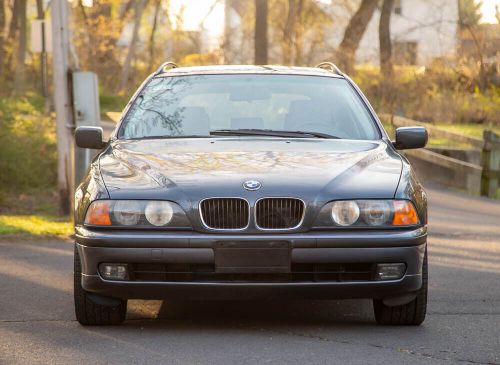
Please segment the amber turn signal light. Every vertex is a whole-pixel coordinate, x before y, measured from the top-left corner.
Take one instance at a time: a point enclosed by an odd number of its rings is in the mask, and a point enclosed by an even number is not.
[[[94,201],[90,206],[87,211],[85,220],[85,224],[107,226],[111,225],[110,212],[110,205],[109,201]]]
[[[413,205],[410,201],[400,200],[396,200],[394,203],[394,208],[393,225],[397,226],[408,225],[414,225],[419,223],[419,219],[415,209]]]

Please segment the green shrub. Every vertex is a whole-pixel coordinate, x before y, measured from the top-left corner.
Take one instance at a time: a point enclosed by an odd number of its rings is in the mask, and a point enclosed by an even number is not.
[[[5,97],[0,99],[0,196],[4,196],[9,192],[17,192],[35,189],[41,189],[54,188],[56,181],[56,139],[54,118],[43,114],[43,99],[32,94],[20,97]]]
[[[394,78],[390,82],[382,78],[378,69],[373,67],[359,67],[354,78],[370,100],[377,111],[388,112],[425,122],[442,123],[466,123],[481,124],[487,126],[500,126],[500,88],[491,84],[485,91],[470,86],[470,82],[464,79],[463,74],[456,69],[444,68],[429,69],[414,67],[396,67]]]
[[[100,100],[100,109],[101,113],[112,112],[120,112],[124,109],[128,102],[129,98],[125,96],[111,95],[105,95],[101,94],[99,98]]]

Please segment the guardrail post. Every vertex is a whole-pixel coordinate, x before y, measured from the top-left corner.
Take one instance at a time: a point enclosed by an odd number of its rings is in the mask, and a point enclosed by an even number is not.
[[[482,163],[483,169],[481,183],[481,194],[492,198],[496,198],[498,193],[500,176],[500,136],[490,130],[484,130],[483,135],[484,143],[482,151]]]

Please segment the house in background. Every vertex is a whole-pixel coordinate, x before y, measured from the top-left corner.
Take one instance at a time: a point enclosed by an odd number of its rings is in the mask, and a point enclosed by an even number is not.
[[[428,66],[436,59],[454,61],[459,43],[458,25],[459,21],[458,0],[396,0],[390,24],[394,60],[394,64],[421,65]],[[348,2],[336,0],[315,0],[316,6],[333,20],[324,27],[324,41],[322,45],[314,48],[314,56],[309,58],[312,64],[327,60],[334,60],[335,52],[342,39],[347,25],[353,14],[357,9],[361,0],[354,2]],[[241,0],[226,0],[225,33],[231,45],[232,53],[228,60],[233,63],[249,63],[253,58],[253,32],[245,34],[242,28],[242,15],[253,9],[248,2]],[[379,64],[379,47],[378,30],[381,6],[379,3],[364,34],[356,54],[356,64]],[[280,45],[269,43],[269,63],[280,63],[282,59]],[[308,43],[312,37],[310,33],[308,38],[304,39],[303,47],[305,52],[311,48]],[[227,7],[228,2],[233,5]]]
[[[419,65],[429,65],[436,59],[444,60],[453,59],[457,54],[459,13],[457,0],[396,0],[390,24],[394,62],[396,64]],[[379,64],[379,47],[378,30],[381,6],[379,5],[372,18],[366,30],[356,53],[356,64]],[[352,14],[341,2],[333,1],[325,7],[331,14],[333,21],[333,25],[330,30],[329,46],[335,50],[342,39],[344,31]]]

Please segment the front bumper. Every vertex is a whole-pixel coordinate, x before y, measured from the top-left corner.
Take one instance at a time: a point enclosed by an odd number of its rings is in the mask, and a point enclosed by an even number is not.
[[[84,227],[76,227],[76,242],[82,265],[82,286],[87,291],[106,296],[131,299],[153,299],[176,298],[200,300],[209,299],[258,299],[284,298],[311,299],[354,298],[383,298],[400,296],[418,291],[422,284],[422,264],[426,246],[427,228],[423,227],[411,230],[336,232],[314,232],[295,234],[242,235],[236,234],[203,234],[191,232],[179,232],[165,233],[137,231],[90,230]],[[278,242],[288,241],[290,249],[290,260],[292,264],[322,264],[381,263],[404,262],[407,267],[405,275],[401,279],[385,281],[258,282],[214,282],[112,281],[103,279],[98,272],[98,265],[104,262],[108,263],[179,264],[215,264],[214,247],[222,242]]]

